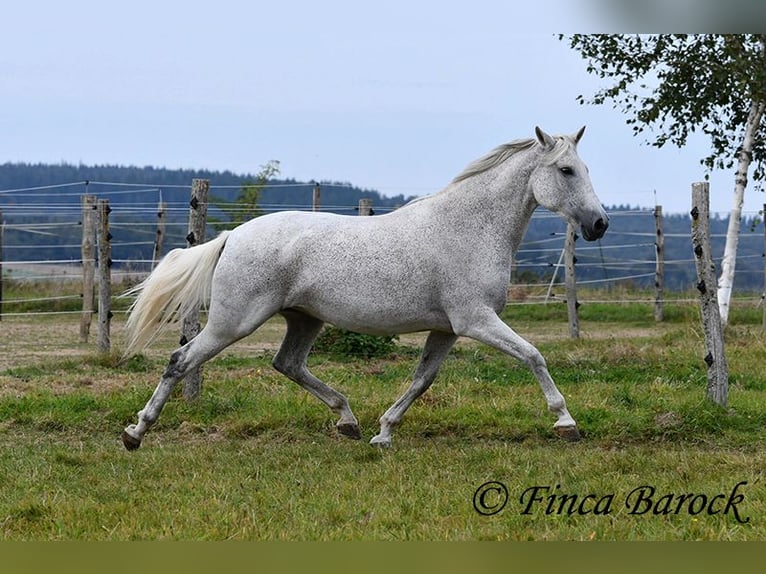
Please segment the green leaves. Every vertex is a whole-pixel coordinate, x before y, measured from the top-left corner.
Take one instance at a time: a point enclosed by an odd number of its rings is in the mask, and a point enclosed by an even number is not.
[[[267,186],[269,180],[280,173],[279,161],[271,160],[261,167],[254,181],[247,181],[243,183],[239,194],[235,201],[226,201],[219,199],[214,200],[215,206],[221,210],[226,217],[228,221],[222,221],[212,217],[209,218],[220,230],[238,225],[263,214],[258,205],[261,190]]]
[[[331,326],[326,326],[318,338],[313,348],[313,352],[327,353],[333,355],[360,358],[381,358],[390,356],[397,347],[398,336],[381,336],[361,334]]]
[[[602,89],[589,98],[582,95],[577,97],[577,102],[601,105],[609,101],[626,114],[626,122],[637,136],[650,128],[655,134],[648,144],[658,147],[671,143],[682,148],[692,133],[699,131],[710,137],[711,154],[699,160],[708,170],[732,168],[739,150],[752,105],[766,103],[766,35],[721,35],[715,34],[677,35],[574,35],[564,38],[586,60],[588,72],[613,81],[612,85]],[[762,129],[758,129],[753,148],[754,176],[755,181],[763,179],[766,151]]]

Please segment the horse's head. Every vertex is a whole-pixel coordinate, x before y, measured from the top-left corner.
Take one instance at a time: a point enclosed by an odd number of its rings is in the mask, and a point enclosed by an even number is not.
[[[585,131],[585,126],[572,136],[551,137],[537,126],[535,130],[539,145],[543,147],[543,154],[540,162],[531,175],[529,183],[537,203],[548,209],[561,215],[569,221],[581,227],[582,236],[589,241],[593,241],[602,237],[608,228],[608,217],[593,189],[585,163],[578,156],[576,146]]]

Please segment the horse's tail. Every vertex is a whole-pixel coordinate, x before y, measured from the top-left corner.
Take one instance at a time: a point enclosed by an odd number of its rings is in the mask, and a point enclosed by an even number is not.
[[[229,232],[225,230],[214,239],[202,244],[186,249],[175,249],[168,253],[146,279],[138,285],[127,291],[125,295],[139,295],[130,308],[126,324],[127,346],[124,356],[127,357],[139,352],[149,345],[165,326],[180,319],[209,301],[214,270],[227,239]]]

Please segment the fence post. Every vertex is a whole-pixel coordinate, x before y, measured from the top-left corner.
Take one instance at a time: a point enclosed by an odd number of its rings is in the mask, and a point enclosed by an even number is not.
[[[368,198],[364,198],[359,200],[358,209],[358,215],[363,216],[368,216],[373,215],[372,200]]]
[[[98,220],[98,256],[99,278],[99,298],[98,302],[99,324],[97,345],[99,352],[107,354],[110,350],[110,324],[112,316],[111,307],[111,242],[112,236],[109,230],[109,214],[111,210],[108,200],[102,199],[97,202]]]
[[[662,206],[657,205],[654,210],[654,214],[656,231],[656,241],[655,245],[656,249],[655,288],[655,302],[654,315],[656,323],[664,321],[664,246],[663,217]]]
[[[576,260],[575,253],[576,229],[570,222],[567,227],[564,255],[565,261],[565,279],[570,338],[579,338],[579,321],[578,312],[579,304],[577,300],[576,286],[575,267]]]
[[[158,206],[158,210],[157,217],[158,217],[155,241],[154,243],[152,259],[152,267],[153,269],[162,257],[162,249],[165,236],[167,204],[160,198]]]
[[[84,343],[88,342],[94,308],[95,296],[95,273],[96,253],[95,248],[96,226],[96,196],[87,194],[81,196],[82,222],[82,230],[81,253],[83,278],[82,283],[82,313],[80,325],[80,340]]]
[[[763,310],[762,329],[766,332],[766,202],[763,206],[763,214],[762,221],[764,228],[764,249],[763,253],[764,269],[764,281],[762,298],[761,302],[763,306]]]
[[[3,312],[3,288],[4,290],[3,281],[3,243],[5,227],[5,223],[3,217],[3,212],[0,208],[0,321],[2,320]]]
[[[191,193],[187,241],[187,247],[192,247],[205,242],[206,222],[209,188],[209,180],[201,179],[193,179]],[[185,378],[183,385],[183,397],[187,400],[196,400],[200,395],[202,383],[202,368],[200,367],[190,372]],[[200,331],[199,309],[194,309],[183,320],[180,344],[184,345],[193,339]]]
[[[692,241],[698,278],[697,288],[700,293],[701,312],[707,353],[704,359],[707,365],[707,398],[722,406],[726,406],[728,397],[728,370],[724,347],[723,328],[717,298],[717,287],[715,269],[710,245],[709,210],[709,184],[705,182],[692,183],[692,208],[691,213]]]
[[[320,211],[320,203],[321,189],[319,183],[315,183],[313,189],[313,196],[312,207],[313,211]]]

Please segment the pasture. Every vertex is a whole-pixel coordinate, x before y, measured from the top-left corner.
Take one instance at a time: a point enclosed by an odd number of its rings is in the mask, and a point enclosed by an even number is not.
[[[126,452],[119,436],[155,388],[178,336],[171,332],[144,354],[123,365],[79,342],[78,316],[10,317],[0,322],[0,538],[7,540],[756,540],[766,539],[766,398],[766,337],[761,329],[761,311],[750,302],[735,305],[726,334],[730,377],[729,410],[705,402],[704,342],[695,303],[668,302],[665,323],[654,324],[651,304],[585,303],[581,309],[581,340],[568,339],[565,304],[508,306],[503,318],[540,349],[584,436],[580,443],[562,442],[551,429],[556,417],[549,413],[534,377],[523,365],[485,346],[462,339],[450,354],[432,388],[406,414],[389,450],[375,449],[366,443],[377,430],[377,419],[409,383],[423,336],[402,336],[393,356],[368,360],[314,353],[308,361],[315,373],[346,394],[359,419],[364,440],[354,441],[336,435],[334,415],[323,405],[270,367],[285,326],[276,318],[205,365],[202,397],[188,404],[176,393],[138,451]],[[120,342],[122,314],[113,322],[113,340]]]

